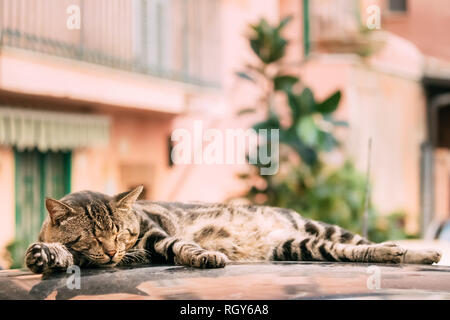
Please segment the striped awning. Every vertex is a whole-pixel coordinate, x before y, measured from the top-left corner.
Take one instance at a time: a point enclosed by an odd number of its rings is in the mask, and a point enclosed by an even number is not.
[[[65,112],[58,112],[30,109],[24,109],[12,107],[4,107],[0,106],[0,145],[16,146],[19,150],[38,148],[37,149],[44,152],[48,150],[54,151],[63,150],[68,150],[81,147],[98,147],[105,146],[109,143],[110,127],[110,119],[106,116],[87,114],[81,114]]]

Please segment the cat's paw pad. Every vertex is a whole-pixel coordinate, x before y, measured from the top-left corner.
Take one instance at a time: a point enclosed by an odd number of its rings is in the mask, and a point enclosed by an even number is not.
[[[55,256],[50,251],[48,247],[43,243],[34,243],[27,249],[25,257],[25,261],[27,266],[32,272],[37,273],[42,273],[53,264],[55,260]]]
[[[194,257],[191,261],[191,265],[192,267],[203,268],[220,268],[225,267],[225,266],[228,261],[228,259],[226,255],[220,252],[214,251],[206,251]]]
[[[374,262],[385,263],[392,263],[397,264],[402,262],[405,254],[406,250],[399,246],[393,243],[383,243],[376,247],[372,254],[372,258]]]

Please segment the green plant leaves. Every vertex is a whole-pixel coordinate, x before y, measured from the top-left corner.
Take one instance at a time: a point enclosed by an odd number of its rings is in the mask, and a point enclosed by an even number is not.
[[[334,93],[324,101],[321,103],[316,105],[316,111],[322,113],[322,114],[326,114],[334,112],[337,108],[339,104],[341,97],[341,93],[342,92],[338,91]]]
[[[297,153],[298,153],[302,160],[309,166],[311,166],[317,163],[318,157],[317,152],[311,147],[304,143],[295,128],[293,127],[286,130],[280,130],[280,142],[285,144],[289,146]]]
[[[287,75],[281,75],[283,76],[278,76],[274,77],[273,82],[274,86],[274,90],[291,91],[293,86],[299,81],[298,77]]]
[[[253,126],[254,130],[267,129],[270,136],[270,129],[279,129],[280,144],[289,147],[292,151],[275,160],[281,169],[276,175],[262,175],[258,169],[249,174],[240,176],[249,183],[262,179],[266,182],[263,186],[251,185],[245,196],[253,202],[274,206],[294,209],[306,217],[341,226],[355,232],[360,232],[362,214],[366,184],[364,176],[349,161],[342,166],[334,167],[321,162],[319,155],[323,152],[333,151],[340,144],[333,135],[332,128],[338,126],[348,126],[347,122],[334,120],[333,115],[337,109],[341,100],[341,91],[336,91],[321,102],[317,102],[311,89],[305,87],[300,93],[295,90],[300,78],[287,74],[280,74],[280,69],[276,70],[276,76],[268,73],[268,65],[283,58],[288,41],[281,36],[281,30],[290,22],[291,16],[282,20],[278,26],[270,26],[264,18],[258,24],[251,26],[253,33],[249,40],[251,48],[261,61],[255,65],[246,65],[247,72],[237,72],[240,78],[253,82],[257,85],[262,81],[261,89],[263,99],[258,101],[267,111],[267,118]],[[369,233],[371,240],[381,242],[393,237],[402,238],[402,228],[395,225],[400,221],[396,216],[389,220],[376,215],[376,211],[372,207],[370,216]],[[289,127],[282,126],[277,112],[277,101],[273,97],[276,91],[286,94],[291,118]],[[240,114],[254,113],[258,107],[240,110]],[[259,142],[258,148],[268,147],[272,151],[270,143]],[[253,169],[267,166],[257,161]],[[266,81],[272,78],[272,85],[268,87]],[[299,157],[300,163],[290,161]],[[299,156],[291,157],[294,153]],[[274,68],[280,65],[274,64]]]
[[[292,118],[294,124],[298,122],[301,117],[306,116],[310,114],[314,111],[315,105],[314,97],[312,92],[309,88],[305,88],[300,95],[298,95],[288,90],[286,93],[288,97],[288,102],[292,112]]]
[[[266,130],[275,129],[280,129],[280,124],[278,115],[273,111],[271,110],[269,113],[269,117],[264,121],[258,123],[252,126],[252,127],[255,131],[259,131],[261,129],[268,129]]]
[[[286,26],[293,18],[292,16],[288,16],[281,20],[277,28],[279,30],[280,30]]]
[[[308,146],[313,147],[317,145],[319,136],[319,131],[316,125],[312,116],[306,116],[301,119],[297,125],[296,128],[297,133],[302,141]]]
[[[295,128],[296,132],[301,140],[309,147],[313,148],[318,151],[324,151],[328,152],[332,150],[340,144],[338,142],[331,133],[321,130],[320,130],[315,121],[313,116],[309,115],[301,118]]]
[[[243,72],[236,72],[236,75],[241,78],[247,80],[254,82],[256,81],[250,76],[247,73]]]
[[[332,114],[330,113],[328,114],[323,114],[323,119],[328,122],[332,124],[333,126],[340,127],[349,127],[349,123],[347,121],[337,120],[334,119]]]
[[[315,103],[314,96],[312,92],[309,88],[305,88],[302,92],[300,96],[300,100],[302,105],[302,109],[308,114],[314,111],[315,107]]]
[[[319,132],[318,130],[318,144],[317,144],[321,151],[322,150],[328,152],[333,150],[333,149],[339,145],[339,143],[334,137],[331,133],[320,130]]]
[[[250,46],[253,51],[260,59],[264,64],[269,64],[278,60],[283,57],[285,52],[285,48],[288,42],[282,37],[280,33],[281,29],[279,26],[276,28],[271,27],[265,19],[261,19],[259,24],[250,26],[254,32],[254,33],[250,39]]]
[[[239,116],[247,114],[255,113],[257,110],[254,108],[246,108],[239,110],[237,113],[238,117]]]
[[[291,110],[293,124],[297,122],[300,117],[302,116],[303,112],[300,99],[299,96],[298,96],[291,92],[287,92],[288,99],[288,103]]]

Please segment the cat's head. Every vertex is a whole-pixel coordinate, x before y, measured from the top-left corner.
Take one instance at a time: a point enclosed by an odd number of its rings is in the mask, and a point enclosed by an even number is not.
[[[140,231],[138,216],[130,209],[144,188],[140,186],[131,191],[122,193],[112,197],[101,193],[86,191],[76,192],[68,195],[59,200],[46,198],[46,206],[49,214],[44,224],[42,239],[47,242],[60,242],[72,250],[82,255],[95,265],[114,266],[123,259],[127,251],[136,243]]]

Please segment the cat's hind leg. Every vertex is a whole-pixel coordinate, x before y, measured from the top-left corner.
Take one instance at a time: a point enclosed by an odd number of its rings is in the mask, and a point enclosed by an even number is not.
[[[402,257],[401,263],[410,264],[429,264],[438,263],[442,257],[442,253],[436,250],[428,249],[412,249],[403,247],[396,243],[391,241],[387,241],[389,242],[384,242],[377,245],[403,248],[404,252],[405,251]]]
[[[442,256],[441,252],[437,250],[427,249],[412,249],[406,248],[406,251],[403,257],[403,259],[402,263],[411,264],[429,264],[438,263],[440,260]]]
[[[312,220],[305,219],[306,221],[303,226],[304,233],[322,239],[343,244],[356,245],[378,245],[396,247],[400,247],[392,242],[388,242],[377,244],[357,234],[353,233],[338,226]],[[400,263],[415,264],[430,264],[439,262],[441,255],[440,251],[432,250],[405,249],[405,253]],[[340,258],[345,260],[345,257]]]
[[[391,243],[371,244],[362,244],[358,245],[335,242],[315,237],[299,237],[297,238],[290,238],[274,247],[271,253],[271,260],[280,261],[324,261],[347,262],[387,263],[410,263],[416,259],[417,263],[425,263],[429,264],[439,261],[440,256],[431,255],[426,259],[418,259],[416,255],[409,254],[407,250],[397,245]]]
[[[299,236],[309,235],[309,236],[331,241],[357,245],[372,244],[374,243],[360,235],[344,229],[337,225],[334,225],[310,219],[303,217],[297,212],[295,210],[282,208],[274,208],[286,221],[286,223],[290,224],[292,229],[299,233]]]
[[[305,223],[303,224],[302,229],[303,234],[307,234],[315,237],[334,242],[357,245],[361,245],[374,244],[374,243],[365,238],[360,235],[347,230],[336,225],[333,225],[322,222],[306,219],[304,219]]]

